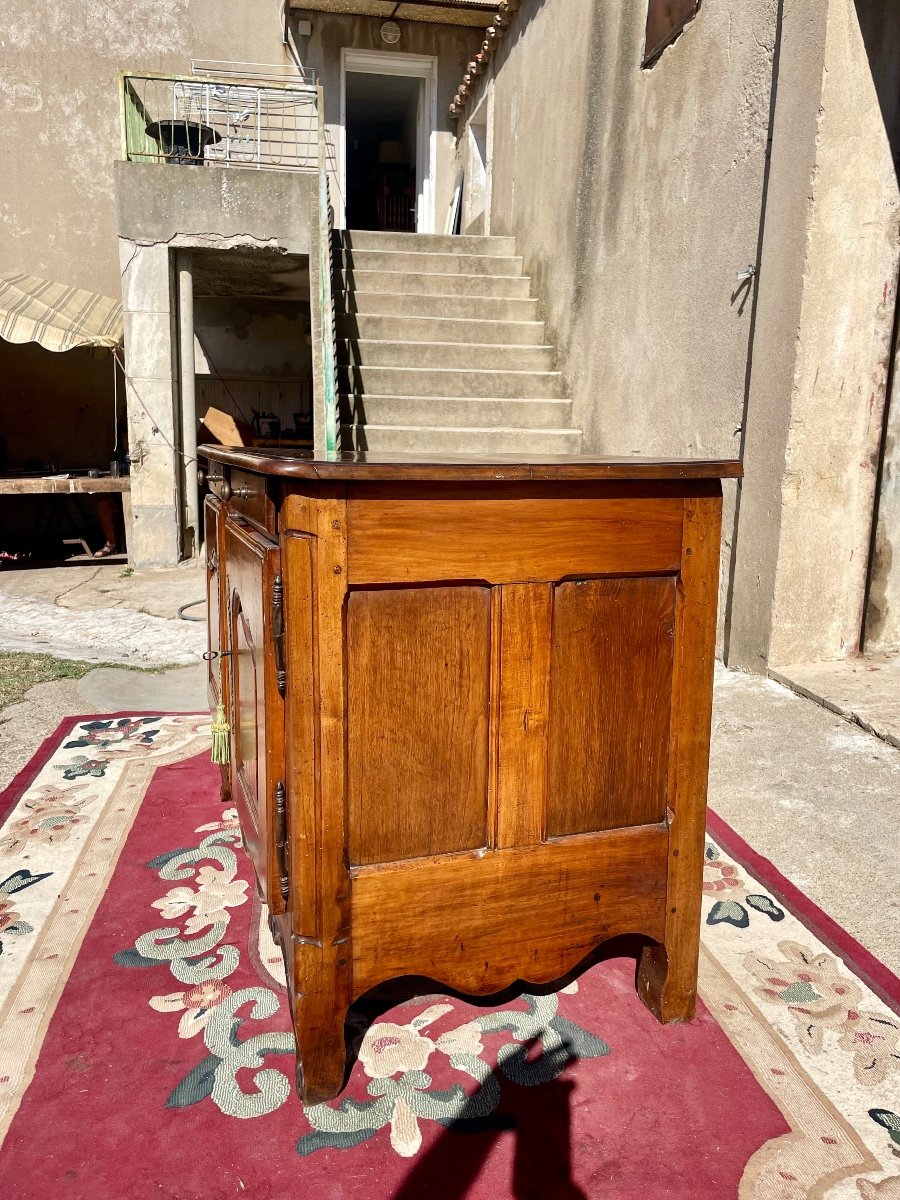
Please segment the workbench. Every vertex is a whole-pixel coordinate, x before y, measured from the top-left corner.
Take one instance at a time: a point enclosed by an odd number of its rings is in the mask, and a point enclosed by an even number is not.
[[[332,1099],[345,1079],[344,1020],[351,1002],[385,980],[413,975],[472,996],[491,994],[518,981],[546,985],[575,970],[601,942],[624,933],[643,938],[636,990],[660,1022],[688,1020],[695,1007],[707,773],[720,549],[721,478],[740,475],[739,463],[640,459],[425,460],[349,455],[323,462],[295,452],[204,446],[211,495],[206,501],[211,701],[223,700],[231,721],[231,760],[224,791],[238,809],[245,843],[286,967],[298,1052],[298,1090],[306,1103]]]
[[[53,495],[74,496],[78,495],[120,493],[122,500],[126,550],[132,545],[132,523],[131,482],[128,476],[113,477],[109,476],[92,477],[81,475],[68,477],[56,476],[45,477],[29,475],[0,477],[0,496]]]

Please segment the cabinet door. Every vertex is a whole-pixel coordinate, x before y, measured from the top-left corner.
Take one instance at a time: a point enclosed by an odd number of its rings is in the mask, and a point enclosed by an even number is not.
[[[232,793],[241,821],[245,844],[257,872],[261,893],[273,912],[283,911],[284,905],[280,880],[282,873],[274,831],[277,809],[283,786],[284,701],[279,687],[281,666],[276,611],[281,595],[279,551],[276,545],[231,516],[224,525],[228,627],[231,675]]]
[[[216,497],[208,496],[205,501],[205,526],[208,650],[210,654],[208,662],[208,691],[211,709],[221,702],[226,706],[226,712],[230,705],[229,697],[228,656],[220,657],[222,650],[227,647],[228,637],[224,619],[225,613],[222,594],[222,574],[220,567],[222,560],[223,513],[221,501]]]

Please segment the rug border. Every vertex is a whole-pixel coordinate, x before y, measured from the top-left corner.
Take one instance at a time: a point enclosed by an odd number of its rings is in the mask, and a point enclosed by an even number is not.
[[[752,848],[717,812],[707,807],[707,824],[710,835],[734,858],[760,881],[780,901],[797,916],[826,947],[839,956],[891,1010],[900,1015],[900,980],[893,972],[780,872],[770,860]],[[110,713],[93,713],[66,716],[44,740],[26,764],[0,793],[0,822],[5,821],[19,799],[52,755],[65,731],[84,721],[108,718],[113,719],[132,716],[165,717],[173,714],[160,711],[118,711]],[[194,713],[177,715],[202,716],[205,710]]]
[[[174,713],[155,710],[140,711],[124,710],[115,712],[75,714],[63,718],[51,733],[44,738],[26,763],[0,792],[0,823],[4,822],[20,799],[49,760],[65,733],[81,722],[99,719],[141,716],[160,718],[173,715],[200,716],[205,715],[206,709],[191,713]]]
[[[778,869],[770,860],[755,850],[713,809],[707,808],[707,829],[717,843],[767,888],[775,898],[798,917],[823,944],[840,958],[893,1012],[900,1015],[900,979],[886,966],[785,876]]]

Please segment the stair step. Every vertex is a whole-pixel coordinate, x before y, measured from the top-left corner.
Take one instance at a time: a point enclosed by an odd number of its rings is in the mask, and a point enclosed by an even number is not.
[[[510,277],[522,277],[523,259],[519,257],[503,257],[492,255],[474,255],[455,253],[426,253],[362,250],[344,248],[339,262],[347,269],[381,271],[440,273]]]
[[[461,318],[437,318],[391,315],[360,314],[337,316],[337,332],[339,337],[368,340],[435,343],[478,343],[492,346],[539,346],[544,344],[544,325],[542,321],[496,321]]]
[[[339,247],[349,246],[356,250],[376,250],[383,251],[455,253],[485,255],[516,256],[516,242],[514,237],[428,234],[352,230],[336,231],[335,238]]]
[[[341,394],[338,398],[339,418],[343,424],[372,424],[380,426],[530,429],[557,429],[566,427],[571,415],[571,401],[567,399],[522,399],[471,397],[424,398],[420,396],[373,395],[368,393],[360,396]]]
[[[562,398],[562,376],[557,372],[477,369],[396,367],[356,365],[338,367],[338,390],[345,393],[434,397],[474,396],[518,399],[543,398]]]
[[[465,342],[425,342],[363,339],[340,339],[337,347],[338,363],[348,365],[403,367],[419,367],[534,371],[551,371],[555,365],[555,353],[552,347],[539,345],[533,346],[489,344]]]
[[[359,270],[355,268],[345,273],[345,287],[356,292],[384,292],[451,296],[467,298],[471,296],[492,297],[505,297],[527,299],[530,293],[530,279],[523,276],[464,275],[447,272],[412,272]]]
[[[581,431],[569,428],[532,430],[513,428],[478,428],[367,425],[361,426],[342,426],[340,432],[341,448],[348,450],[358,449],[382,453],[386,452],[446,455],[504,455],[527,454],[570,455],[579,453],[581,446]]]
[[[496,296],[456,296],[415,294],[407,292],[372,291],[368,292],[360,289],[346,297],[337,296],[338,320],[342,316],[340,309],[343,301],[352,317],[411,316],[419,318],[497,322],[535,322],[538,317],[538,301],[530,298],[507,298]]]

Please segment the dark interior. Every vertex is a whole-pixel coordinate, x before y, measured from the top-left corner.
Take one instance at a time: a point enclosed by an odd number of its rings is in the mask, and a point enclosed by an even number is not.
[[[379,230],[415,231],[417,118],[422,81],[417,78],[349,72],[346,77],[346,152],[347,220],[349,228]]]

